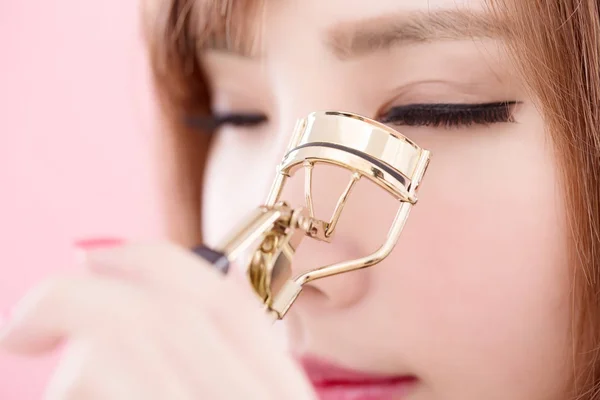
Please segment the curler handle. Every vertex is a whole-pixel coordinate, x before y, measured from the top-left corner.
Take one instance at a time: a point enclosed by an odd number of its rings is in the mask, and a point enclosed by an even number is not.
[[[215,250],[209,248],[203,245],[200,245],[193,248],[192,252],[205,260],[211,264],[214,268],[226,276],[229,270],[230,263],[227,257],[222,253]]]

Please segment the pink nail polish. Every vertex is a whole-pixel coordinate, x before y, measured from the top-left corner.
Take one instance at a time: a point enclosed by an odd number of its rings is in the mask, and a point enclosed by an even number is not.
[[[92,238],[75,241],[74,245],[76,247],[85,250],[93,250],[103,248],[114,247],[119,246],[125,243],[125,240],[116,238]]]

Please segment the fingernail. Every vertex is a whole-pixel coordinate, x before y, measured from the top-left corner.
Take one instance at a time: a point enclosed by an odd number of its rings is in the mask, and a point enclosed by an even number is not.
[[[93,238],[78,240],[74,242],[74,246],[80,249],[85,250],[93,250],[103,248],[119,246],[126,242],[122,239],[116,238],[112,238],[106,237],[108,238]]]
[[[76,265],[87,265],[89,251],[104,249],[120,246],[126,242],[122,239],[116,238],[105,237],[103,238],[91,238],[79,240],[75,241],[73,244],[76,250],[74,256],[74,260]]]
[[[225,275],[228,273],[229,267],[229,261],[226,256],[222,253],[215,250],[209,248],[203,245],[199,245],[192,249],[194,253],[210,263],[213,267]]]

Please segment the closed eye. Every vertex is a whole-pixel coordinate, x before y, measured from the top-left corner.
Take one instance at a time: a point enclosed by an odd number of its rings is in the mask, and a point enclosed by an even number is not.
[[[427,126],[448,128],[475,125],[488,125],[496,123],[514,122],[513,114],[515,105],[520,103],[516,101],[507,101],[503,102],[481,103],[433,103],[429,104],[423,103],[398,106],[390,108],[387,112],[378,118],[380,122],[393,125],[404,126]],[[188,126],[210,132],[225,126],[243,127],[250,128],[257,127],[268,121],[268,117],[264,114],[257,112],[232,112],[228,113],[192,117],[185,119]]]
[[[469,103],[455,103],[445,104],[441,103],[425,104],[414,104],[398,106],[391,108],[384,114],[378,118],[380,122],[393,125],[406,126],[422,126],[443,127],[447,128],[474,125],[487,125],[495,123],[510,122],[514,122],[513,113],[517,101],[507,101],[503,102],[483,103],[467,104]]]
[[[234,113],[214,114],[203,116],[190,117],[186,119],[186,124],[193,128],[203,130],[208,132],[212,132],[220,128],[228,125],[238,127],[256,127],[268,121],[268,119],[266,115],[259,113],[241,113]]]

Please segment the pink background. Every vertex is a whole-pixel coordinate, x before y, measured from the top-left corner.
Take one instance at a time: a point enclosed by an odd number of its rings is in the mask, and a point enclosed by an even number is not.
[[[106,0],[96,1],[66,0],[3,0],[0,4],[0,311],[5,312],[34,284],[50,274],[72,267],[71,242],[76,238],[92,236],[144,237],[160,235],[162,224],[159,216],[154,176],[156,169],[153,159],[155,139],[150,118],[152,109],[146,82],[146,70],[139,37],[137,18],[138,0]],[[57,357],[51,356],[41,360],[30,360],[0,355],[0,400],[39,400]]]

